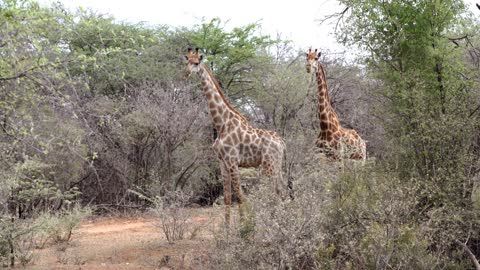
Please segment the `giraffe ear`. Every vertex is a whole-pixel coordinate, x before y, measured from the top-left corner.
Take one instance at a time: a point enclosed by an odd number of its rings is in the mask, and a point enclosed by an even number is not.
[[[187,51],[190,52],[192,51],[192,48],[190,47],[188,47]]]
[[[318,58],[322,57],[321,56],[321,51],[320,53],[319,51],[317,59]]]
[[[199,58],[200,63],[203,59],[203,55],[200,55]]]
[[[184,55],[185,60],[188,60],[188,56]]]

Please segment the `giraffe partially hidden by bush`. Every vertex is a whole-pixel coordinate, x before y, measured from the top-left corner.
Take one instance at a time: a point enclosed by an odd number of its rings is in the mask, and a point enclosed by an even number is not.
[[[349,159],[362,160],[366,160],[366,143],[358,134],[355,130],[343,128],[340,124],[338,117],[331,105],[329,98],[325,72],[323,67],[319,60],[321,53],[316,50],[312,52],[310,48],[308,53],[306,53],[307,59],[306,69],[309,74],[313,68],[313,72],[316,76],[318,87],[317,114],[320,121],[320,132],[315,143],[325,154],[330,160],[337,160],[345,158]]]
[[[286,192],[286,185],[283,180],[281,168],[285,149],[285,144],[282,138],[278,136],[275,132],[262,129],[255,128],[236,110],[227,101],[218,83],[211,73],[207,66],[202,61],[204,56],[199,54],[198,48],[194,51],[189,48],[185,58],[188,62],[188,66],[187,77],[192,73],[197,73],[201,80],[202,87],[207,98],[208,104],[212,119],[218,132],[218,137],[213,144],[213,148],[217,155],[220,164],[221,172],[224,183],[225,221],[228,227],[230,221],[231,189],[239,202],[239,209],[241,221],[244,217],[243,208],[245,198],[240,187],[239,178],[239,167],[261,167],[263,174],[269,177],[273,183],[274,188],[276,193],[285,198]]]

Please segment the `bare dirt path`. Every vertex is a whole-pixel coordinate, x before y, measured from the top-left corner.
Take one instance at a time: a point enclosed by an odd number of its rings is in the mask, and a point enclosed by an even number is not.
[[[26,269],[198,269],[197,265],[202,265],[206,259],[206,253],[213,243],[213,228],[219,221],[218,209],[208,208],[192,209],[190,228],[196,228],[197,232],[194,237],[190,239],[190,230],[187,234],[187,239],[177,241],[172,244],[168,243],[162,231],[157,225],[158,220],[152,217],[122,217],[98,218],[82,223],[80,227],[74,231],[71,242],[67,245],[52,245],[36,252],[36,259]]]

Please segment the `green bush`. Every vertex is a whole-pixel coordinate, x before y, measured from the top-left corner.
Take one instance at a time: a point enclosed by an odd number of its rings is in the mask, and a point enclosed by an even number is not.
[[[243,227],[235,227],[231,235],[226,236],[223,231],[217,234],[217,245],[211,256],[214,267],[234,269],[272,269],[435,269],[439,268],[462,269],[471,265],[467,258],[455,245],[449,254],[439,247],[445,244],[438,239],[438,225],[453,219],[440,213],[432,214],[430,221],[419,218],[417,206],[419,197],[414,187],[403,181],[393,173],[370,161],[363,165],[359,162],[325,163],[314,164],[320,160],[313,157],[304,172],[294,172],[295,200],[282,201],[274,195],[268,182],[264,184],[249,197],[254,214],[253,227],[248,227],[251,237],[242,237]]]
[[[10,193],[10,201],[9,199],[10,208],[18,209],[18,217],[24,217],[33,216],[37,213],[44,211],[47,211],[59,208],[63,205],[70,205],[80,193],[76,187],[66,191],[63,191],[52,181],[48,177],[48,172],[51,165],[46,164],[36,159],[28,159],[23,162],[18,162],[15,168],[16,172],[14,178],[14,185]]]
[[[83,220],[91,214],[91,209],[76,206],[69,210],[64,210],[52,213],[50,212],[44,212],[38,217],[34,218],[20,219],[4,216],[0,218],[0,264],[13,266],[17,260],[23,265],[27,264],[35,258],[35,248],[42,248],[48,243],[52,243],[56,244],[69,242],[71,238],[72,232]]]
[[[43,248],[48,241],[51,241],[56,244],[67,243],[70,241],[73,230],[85,219],[92,214],[92,209],[87,207],[82,208],[77,205],[70,210],[66,210],[55,212],[48,212],[42,213],[39,217],[34,220],[37,228],[37,232],[35,236],[38,248]]]

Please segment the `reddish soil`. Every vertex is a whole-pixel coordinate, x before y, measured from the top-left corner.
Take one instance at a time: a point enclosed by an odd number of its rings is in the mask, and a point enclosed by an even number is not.
[[[158,225],[158,220],[151,216],[143,217],[110,217],[98,218],[84,222],[73,233],[70,244],[53,244],[43,249],[35,251],[35,259],[26,269],[171,269],[201,269],[208,258],[207,253],[214,243],[213,238],[213,232],[220,222],[220,210],[211,208],[199,208],[190,210],[191,216],[189,224],[189,229],[186,234],[186,239],[176,241],[169,244],[162,230]],[[198,230],[192,238],[191,234],[194,228]]]

